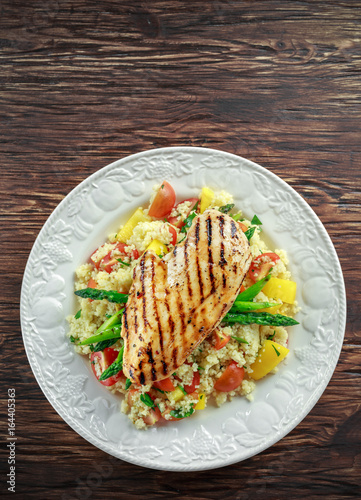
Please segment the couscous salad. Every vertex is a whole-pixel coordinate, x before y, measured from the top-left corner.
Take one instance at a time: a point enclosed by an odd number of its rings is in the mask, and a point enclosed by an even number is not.
[[[70,326],[69,337],[78,353],[89,357],[94,376],[112,392],[125,394],[120,408],[139,429],[189,417],[212,402],[219,406],[237,396],[243,396],[250,400],[257,380],[277,370],[277,366],[289,353],[287,327],[298,323],[293,318],[298,309],[296,301],[296,284],[287,268],[287,255],[283,249],[270,250],[262,238],[263,223],[256,215],[248,221],[234,205],[232,197],[227,191],[216,192],[205,186],[197,198],[191,198],[176,204],[176,195],[172,186],[166,181],[156,186],[147,208],[139,207],[122,227],[90,255],[89,261],[76,270],[75,290],[79,303],[78,313],[68,318]]]

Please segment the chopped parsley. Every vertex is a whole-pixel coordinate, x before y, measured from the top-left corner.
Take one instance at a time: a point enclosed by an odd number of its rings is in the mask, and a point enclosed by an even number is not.
[[[244,233],[248,240],[249,242],[250,240],[254,234],[256,227],[251,227]]]
[[[276,333],[274,330],[273,334],[268,336],[267,339],[268,340],[272,340],[274,337]]]
[[[184,413],[181,409],[174,410],[170,411],[170,414],[172,417],[180,419],[185,418],[190,416],[194,413],[193,404],[192,405],[191,409],[187,412]]]
[[[196,217],[197,213],[197,209],[199,202],[198,200],[197,202],[193,208],[192,212],[189,215],[184,221],[184,224],[180,231],[182,233],[186,233],[187,231],[191,226],[194,218]]]
[[[82,316],[81,315],[82,310],[81,309],[75,314],[74,318],[77,319],[78,319]]]
[[[278,357],[279,355],[280,357],[280,352],[278,351],[274,345],[273,343],[272,346],[274,349]]]
[[[183,386],[182,385],[178,385],[178,386],[185,395],[187,395],[187,393]]]
[[[258,215],[254,215],[251,222],[252,225],[262,225],[262,223],[258,217],[256,216]]]
[[[242,338],[236,336],[232,336],[230,337],[240,343],[249,344],[249,342]]]
[[[73,343],[75,343],[76,339],[71,335],[70,335],[69,339],[70,337],[70,342]]]
[[[148,394],[145,393],[140,395],[140,400],[147,406],[151,408],[154,408],[155,406],[154,402]]]
[[[125,384],[125,390],[128,390],[131,385],[132,385],[132,381],[128,378],[127,377]]]
[[[221,213],[225,213],[226,214],[228,213],[233,209],[234,205],[235,204],[227,204],[223,206],[218,209]]]

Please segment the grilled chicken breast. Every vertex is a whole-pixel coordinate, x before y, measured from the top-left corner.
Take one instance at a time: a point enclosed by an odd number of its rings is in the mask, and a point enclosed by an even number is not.
[[[251,262],[251,255],[248,241],[238,225],[231,217],[216,210],[208,210],[195,218],[185,240],[174,247],[173,251],[161,259],[151,251],[146,251],[134,271],[134,280],[130,290],[124,314],[121,334],[124,340],[123,372],[133,382],[143,385],[167,378],[180,366],[184,363],[189,354],[204,340],[221,321],[232,305],[239,292],[242,282]]]

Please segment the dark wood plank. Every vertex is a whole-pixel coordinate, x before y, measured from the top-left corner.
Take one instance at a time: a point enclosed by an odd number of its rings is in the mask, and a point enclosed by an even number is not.
[[[269,499],[308,498],[360,498],[361,414],[360,358],[361,352],[360,288],[361,126],[360,37],[361,1],[246,1],[224,0],[184,2],[180,1],[52,0],[41,2],[3,0],[0,7],[0,147],[2,160],[0,194],[1,337],[1,428],[5,436],[7,388],[14,386],[17,392],[17,491],[20,498],[118,498],[131,500],[144,497],[154,499],[246,499],[266,495]],[[325,225],[339,254],[347,288],[348,318],[344,349],[328,388],[308,416],[288,436],[263,453],[244,462],[210,472],[180,474],[152,471],[116,460],[90,445],[67,426],[46,400],[33,377],[22,344],[19,319],[19,298],[22,275],[32,244],[48,216],[69,191],[90,174],[114,160],[139,151],[171,145],[205,146],[232,152],[262,164],[288,182],[306,199]],[[1,460],[3,477],[8,472],[7,463]]]

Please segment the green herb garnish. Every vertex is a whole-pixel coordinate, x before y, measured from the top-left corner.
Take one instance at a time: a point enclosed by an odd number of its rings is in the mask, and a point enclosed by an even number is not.
[[[69,338],[71,343],[75,343],[76,340],[71,334]]]
[[[274,330],[273,334],[267,337],[267,340],[272,340],[274,337],[276,333]]]
[[[140,400],[147,406],[151,408],[154,408],[155,406],[154,402],[148,394],[145,393],[140,395]]]
[[[218,209],[221,213],[225,213],[226,214],[232,210],[235,205],[233,204],[227,204],[223,206]]]
[[[185,395],[187,395],[187,393],[183,386],[181,385],[176,386],[179,387],[184,394]]]
[[[273,343],[272,346],[274,349],[277,355],[277,357],[280,356],[280,352],[278,351],[274,345]]]
[[[78,319],[82,316],[81,315],[82,310],[81,309],[75,314],[74,318],[77,319]]]
[[[234,221],[238,222],[236,221],[242,221],[244,220],[241,215],[242,214],[234,214],[236,215],[231,215],[231,216],[234,220]]]
[[[196,211],[198,206],[199,201],[197,201],[188,217],[184,220],[184,224],[180,231],[182,233],[186,233],[189,228],[191,227],[193,220],[196,216],[197,215]]]
[[[232,336],[230,337],[240,343],[249,344],[249,342],[242,338],[236,336]]]
[[[125,384],[125,390],[128,390],[131,385],[132,385],[132,381],[128,378],[127,377]]]
[[[180,419],[185,418],[191,416],[194,412],[193,405],[192,403],[192,407],[188,412],[184,413],[183,412],[181,409],[175,410],[170,411],[170,414],[172,417]]]

